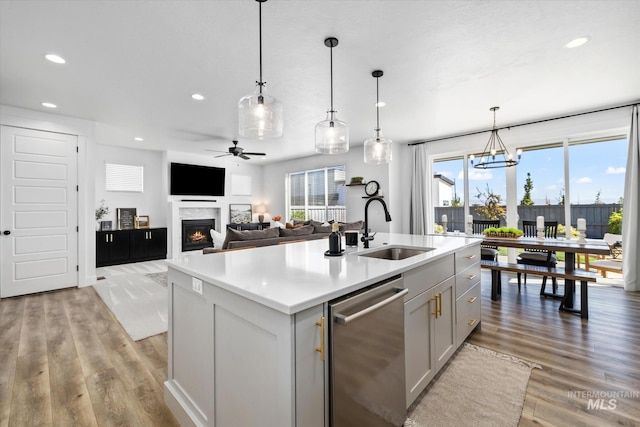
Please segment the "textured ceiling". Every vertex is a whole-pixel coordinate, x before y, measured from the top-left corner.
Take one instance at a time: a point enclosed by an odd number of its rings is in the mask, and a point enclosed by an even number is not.
[[[246,151],[266,151],[266,162],[314,154],[314,125],[324,119],[329,103],[329,49],[322,44],[325,37],[336,36],[341,42],[334,50],[334,102],[339,118],[349,124],[352,145],[359,145],[372,134],[375,123],[375,80],[370,73],[377,68],[386,72],[380,80],[380,98],[388,104],[379,113],[384,134],[398,144],[491,127],[491,106],[499,105],[498,125],[510,124],[640,100],[640,1],[325,1],[270,0],[263,4],[263,73],[270,93],[285,106],[285,137],[263,142],[239,139]],[[98,143],[206,153],[205,149],[224,150],[237,135],[237,101],[252,91],[258,76],[258,4],[252,0],[214,1],[0,1],[0,104],[38,110],[43,100],[59,105],[54,113],[96,121]],[[583,48],[567,49],[563,45],[582,34],[592,38]],[[53,51],[67,59],[65,66],[45,61],[44,55]],[[206,100],[197,104],[189,96],[195,91],[206,95]],[[142,143],[133,142],[133,136],[145,137]]]

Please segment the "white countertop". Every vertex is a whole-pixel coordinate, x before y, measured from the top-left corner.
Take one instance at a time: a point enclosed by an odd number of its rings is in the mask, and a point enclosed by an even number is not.
[[[262,247],[245,250],[206,254],[200,252],[182,256],[168,261],[169,267],[187,274],[287,314],[293,314],[357,290],[424,264],[472,244],[480,244],[481,238],[464,236],[418,235],[377,233],[368,250],[364,249],[360,241],[358,247],[345,248],[345,255],[338,257],[323,256],[329,245],[327,239]],[[388,260],[358,256],[357,254],[382,248],[389,245],[435,248],[431,251],[402,260]]]

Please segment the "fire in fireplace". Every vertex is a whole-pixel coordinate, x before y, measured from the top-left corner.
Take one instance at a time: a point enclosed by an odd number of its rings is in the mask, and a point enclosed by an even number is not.
[[[199,219],[197,220],[182,220],[182,250],[183,252],[195,250],[213,246],[213,242],[210,234],[210,230],[215,228],[215,219]]]

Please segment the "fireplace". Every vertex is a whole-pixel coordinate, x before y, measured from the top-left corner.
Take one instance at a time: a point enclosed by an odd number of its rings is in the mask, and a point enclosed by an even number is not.
[[[182,220],[182,252],[197,250],[208,247],[213,247],[213,242],[210,234],[210,230],[215,228],[215,219],[199,219],[195,220]]]

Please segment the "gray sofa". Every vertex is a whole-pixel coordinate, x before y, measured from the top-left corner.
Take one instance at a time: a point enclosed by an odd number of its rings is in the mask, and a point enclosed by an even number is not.
[[[225,238],[222,248],[207,248],[203,249],[203,253],[213,253],[223,250],[236,249],[250,247],[259,247],[275,245],[285,242],[305,240],[313,240],[327,238],[331,231],[331,225],[322,225],[322,223],[315,221],[306,221],[304,222],[294,222],[294,228],[269,228],[262,230],[249,230],[241,231],[233,229],[227,229]],[[352,223],[339,223],[341,232],[348,230],[362,230],[363,225],[363,221],[357,221]]]

